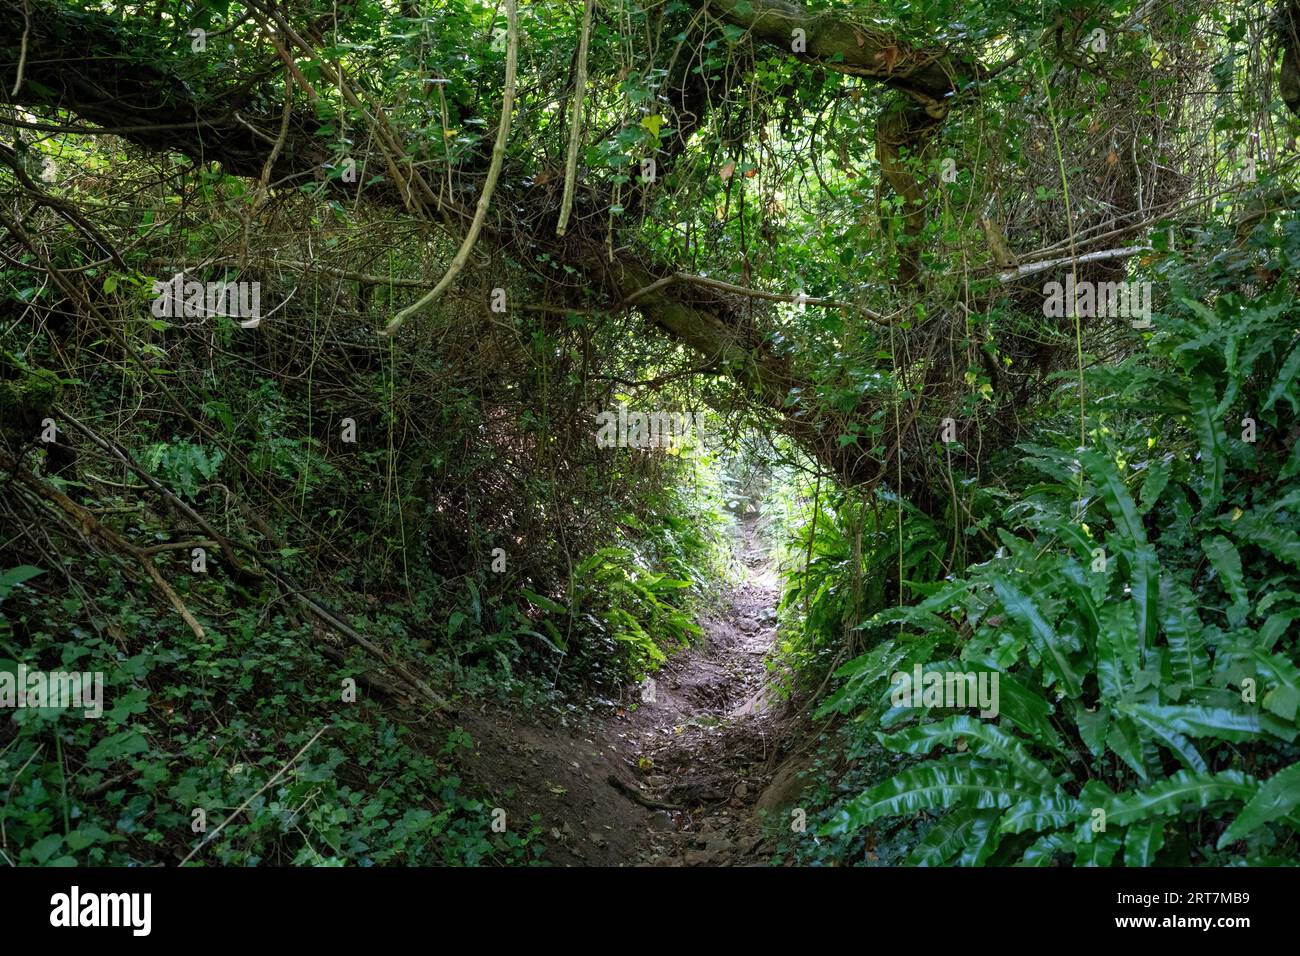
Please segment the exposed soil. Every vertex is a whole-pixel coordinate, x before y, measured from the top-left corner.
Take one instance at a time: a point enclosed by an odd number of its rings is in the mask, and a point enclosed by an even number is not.
[[[649,682],[628,692],[630,704],[603,715],[547,725],[528,723],[489,708],[460,715],[460,722],[478,745],[465,770],[474,783],[500,798],[511,826],[523,828],[534,814],[540,818],[549,861],[563,865],[740,865],[765,863],[771,850],[764,837],[763,815],[780,826],[779,810],[793,803],[799,788],[799,757],[786,753],[800,719],[772,685],[764,662],[775,641],[778,585],[761,544],[755,519],[741,522],[736,539],[738,575],[719,614],[701,621],[706,634],[695,646],[673,657]]]

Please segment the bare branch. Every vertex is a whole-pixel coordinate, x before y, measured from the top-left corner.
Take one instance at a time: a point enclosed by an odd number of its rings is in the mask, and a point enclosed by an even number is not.
[[[517,0],[506,0],[508,23],[508,47],[501,119],[489,169],[470,229],[442,280],[431,290],[416,302],[396,314],[381,334],[390,336],[396,332],[407,318],[435,301],[454,280],[464,267],[484,223],[492,195],[502,167],[510,129],[516,78],[519,31]]]

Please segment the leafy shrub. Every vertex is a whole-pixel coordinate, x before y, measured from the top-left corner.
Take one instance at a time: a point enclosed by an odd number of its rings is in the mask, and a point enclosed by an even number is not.
[[[620,519],[621,541],[598,549],[574,565],[572,595],[567,604],[529,589],[523,593],[541,612],[540,625],[546,636],[530,631],[561,653],[574,652],[573,667],[599,682],[619,683],[643,678],[667,660],[667,653],[682,648],[703,633],[694,616],[710,597],[713,586],[723,573],[722,517],[705,499],[686,490],[664,490],[652,513],[642,518],[627,514]],[[614,666],[602,665],[600,658],[613,656]]]
[[[853,833],[883,818],[927,811],[942,814],[908,856],[911,863],[1048,865],[1063,858],[1082,865],[1288,861],[1300,850],[1300,754],[1295,744],[1300,691],[1296,622],[1300,611],[1300,444],[1284,442],[1296,404],[1300,352],[1291,293],[1279,290],[1251,298],[1225,292],[1206,305],[1186,296],[1158,320],[1149,353],[1089,376],[1094,398],[1089,449],[1073,448],[1064,429],[1043,428],[1039,442],[1022,445],[1026,465],[1046,478],[1026,483],[997,528],[998,553],[961,577],[928,586],[923,600],[874,614],[862,627],[877,643],[837,672],[845,682],[820,708],[878,722],[877,740],[909,766],[834,808],[821,827],[826,835]],[[918,663],[930,670],[995,670],[1001,677],[1000,722],[892,706],[880,683]],[[1250,417],[1258,425],[1258,441],[1238,439],[1235,423]]]
[[[853,632],[862,613],[899,599],[900,546],[903,586],[914,579],[925,581],[940,573],[942,545],[936,523],[904,501],[902,505],[902,536],[899,532],[900,504],[897,496],[881,489],[864,496],[835,490],[815,507],[805,498],[806,519],[797,526],[785,558],[783,595],[778,609],[791,626],[802,616],[802,627],[787,626],[782,651],[789,666],[814,674],[829,668],[816,666],[843,644],[840,638]]]
[[[162,479],[188,499],[193,500],[199,496],[199,483],[214,480],[225,454],[217,448],[210,453],[202,446],[187,441],[156,443],[146,449],[141,463],[156,476]]]

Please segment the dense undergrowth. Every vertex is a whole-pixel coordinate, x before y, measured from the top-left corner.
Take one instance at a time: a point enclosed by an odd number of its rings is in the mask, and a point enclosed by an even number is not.
[[[387,669],[358,648],[348,649],[285,598],[231,578],[214,551],[205,575],[190,574],[188,557],[161,565],[203,631],[196,635],[120,559],[92,553],[50,561],[51,541],[69,532],[51,518],[31,516],[27,540],[9,543],[0,606],[0,666],[13,673],[20,662],[49,671],[104,671],[106,711],[98,720],[54,708],[19,709],[0,735],[0,768],[13,784],[1,814],[6,861],[22,864],[139,864],[182,859],[200,840],[198,810],[209,833],[235,807],[246,808],[198,858],[221,864],[525,864],[541,855],[537,824],[492,831],[493,794],[468,794],[457,771],[458,754],[474,743],[404,687],[386,683]],[[719,553],[717,541],[671,487],[613,528],[611,542],[575,563],[573,615],[560,615],[557,601],[524,587],[516,599],[485,574],[449,581],[423,566],[412,571],[410,597],[378,597],[356,578],[364,568],[342,561],[318,585],[329,604],[344,611],[350,625],[461,698],[485,698],[546,709],[567,708],[575,687],[607,692],[650,671],[697,632],[691,615],[706,600]],[[140,462],[200,507],[211,494],[221,454],[177,439],[150,444],[148,428],[117,433],[126,449],[133,438],[145,449]],[[94,512],[137,539],[164,542],[184,537],[166,515],[154,513],[141,487],[111,491],[58,481]],[[290,756],[326,727],[329,731],[297,760],[289,784],[264,789]],[[307,576],[297,547],[282,547],[264,559]],[[336,493],[332,501],[357,502],[355,494]],[[335,471],[322,457],[318,473]]]
[[[1186,253],[1160,257],[1147,274],[1170,292],[1140,344],[1123,362],[1090,368],[1085,376],[1087,446],[1079,449],[1077,382],[1065,384],[1056,402],[1036,410],[1025,440],[991,469],[997,481],[962,482],[968,506],[958,527],[983,541],[977,561],[938,575],[945,537],[931,522],[905,521],[901,540],[891,533],[889,501],[838,500],[821,508],[808,562],[803,561],[811,521],[797,530],[784,604],[808,608],[790,652],[799,658],[828,661],[826,648],[864,648],[835,671],[836,687],[818,706],[822,718],[849,717],[813,776],[823,841],[790,841],[789,851],[804,861],[939,864],[1102,865],[1293,863],[1300,846],[1300,748],[1296,745],[1300,679],[1300,450],[1294,423],[1300,404],[1300,347],[1295,324],[1300,235],[1290,218],[1256,231],[1239,255],[1212,255],[1228,237],[1210,233]],[[939,674],[998,673],[1001,711],[996,720],[895,695],[917,666]],[[906,602],[891,607],[883,588],[901,564]],[[1257,265],[1279,277],[1260,284]]]
[[[778,862],[1072,865],[1294,863],[1300,854],[1300,451],[1296,290],[1300,263],[1294,159],[1300,91],[1297,3],[1000,2],[779,0],[134,2],[0,0],[13,29],[0,35],[0,494],[0,668],[103,673],[104,715],[22,706],[0,720],[0,864],[531,864],[545,859],[550,820],[493,822],[505,794],[471,780],[466,709],[563,726],[636,699],[636,685],[694,640],[728,582],[735,520],[762,514],[785,582],[770,678],[793,705],[816,713],[826,742],[804,774],[809,830],[778,836]],[[705,417],[707,448],[604,447],[596,417],[625,406]],[[1045,279],[1151,285],[1150,326],[1047,309]],[[897,703],[895,677],[914,670],[998,676],[996,715]],[[159,310],[161,285],[171,281],[257,284],[263,307],[250,321],[202,307]]]
[[[594,449],[591,415],[556,422],[557,402],[609,408],[619,397],[574,346],[599,332],[574,323],[537,326],[522,342],[512,327],[486,338],[465,327],[454,303],[426,326],[444,349],[411,355],[377,348],[362,335],[389,304],[383,294],[324,276],[287,306],[283,323],[253,334],[225,316],[207,323],[154,317],[145,273],[97,279],[97,305],[123,324],[121,337],[106,341],[91,324],[57,319],[30,335],[29,311],[47,308],[53,294],[26,269],[6,267],[0,360],[4,540],[0,540],[0,669],[103,672],[105,712],[98,720],[54,708],[20,708],[0,725],[0,776],[6,783],[0,850],[14,864],[175,864],[210,837],[193,859],[221,864],[515,864],[536,861],[544,849],[537,820],[494,831],[491,814],[503,795],[470,791],[459,769],[472,744],[448,710],[474,699],[541,714],[585,710],[651,671],[698,632],[693,616],[710,601],[726,560],[717,463],[711,455]],[[244,195],[230,178],[206,184],[210,217],[163,233],[129,255],[140,264],[210,240],[223,203]],[[352,639],[296,596],[308,596],[362,638]],[[45,418],[58,422],[55,442],[40,440]],[[268,786],[310,740],[284,781]]]

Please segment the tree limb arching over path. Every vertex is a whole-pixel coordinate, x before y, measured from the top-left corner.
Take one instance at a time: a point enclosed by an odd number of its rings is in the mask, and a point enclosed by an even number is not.
[[[0,796],[0,859],[7,863],[246,864],[761,862],[824,865],[1276,865],[1300,857],[1300,824],[1273,799],[1295,794],[1300,438],[1295,1],[1080,0],[1029,7],[1007,0],[297,0],[0,0],[16,26],[0,45],[0,642],[37,661],[103,658],[112,706],[101,723],[60,722],[0,721],[0,757],[22,780]],[[886,677],[956,666],[1003,680],[998,702],[898,700]],[[184,819],[189,808],[238,807],[206,841]],[[1254,667],[1259,701],[1234,689]],[[1112,829],[1087,829],[1099,802]]]
[[[62,111],[94,125],[85,132],[112,132],[150,150],[182,152],[197,162],[217,161],[231,174],[258,178],[269,166],[271,180],[282,187],[317,181],[339,197],[366,199],[430,218],[458,238],[474,224],[474,214],[453,196],[432,187],[404,154],[383,112],[356,80],[339,75],[322,59],[322,75],[367,114],[374,125],[370,153],[357,157],[363,183],[351,186],[323,172],[335,159],[318,134],[321,124],[304,105],[285,117],[261,104],[253,86],[228,84],[195,89],[183,74],[184,56],[146,24],[94,12],[73,11],[49,0],[30,0],[32,30],[25,38],[25,79],[14,102],[31,109]],[[579,273],[615,307],[635,297],[635,309],[663,331],[733,377],[758,404],[781,418],[783,429],[850,485],[879,478],[886,463],[865,449],[840,444],[839,417],[810,398],[815,392],[799,362],[777,352],[744,301],[719,289],[666,282],[681,266],[606,246],[600,238],[575,229],[563,238],[518,230],[513,216],[496,216],[483,223],[481,242],[498,249],[541,248]],[[927,219],[915,159],[935,135],[954,102],[986,72],[971,55],[947,46],[918,46],[851,7],[815,13],[788,0],[693,0],[691,29],[698,32],[720,21],[742,30],[772,50],[811,66],[877,83],[890,91],[878,112],[874,141],[881,181],[903,201],[898,283],[906,289],[918,273],[918,239]],[[681,143],[709,120],[712,106],[726,90],[726,77],[705,77],[681,57],[667,78],[667,100],[682,107]],[[289,61],[317,56],[311,26],[295,31],[268,9],[264,21],[278,26]],[[22,54],[17,36],[0,39],[0,69],[15,73]],[[0,0],[0,10],[15,23],[24,19],[21,0]],[[555,197],[543,197],[542,219],[559,214]],[[588,204],[596,208],[609,204],[608,196],[589,195]],[[256,82],[263,83],[276,72],[277,55]],[[295,67],[284,82],[303,82]],[[383,181],[364,170],[389,170]],[[864,398],[863,415],[879,406]],[[923,487],[910,487],[924,501]]]

